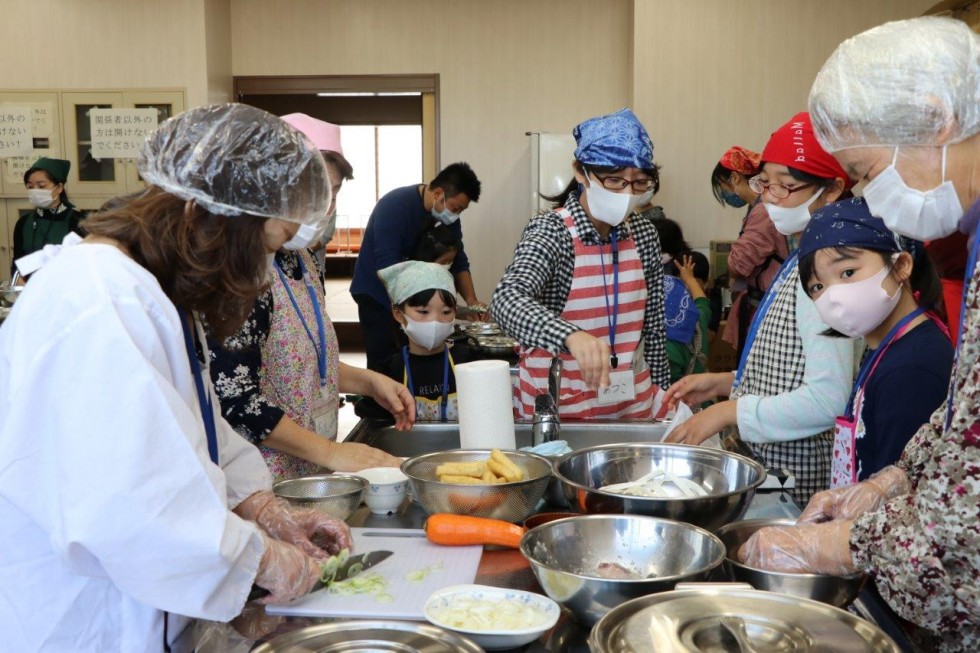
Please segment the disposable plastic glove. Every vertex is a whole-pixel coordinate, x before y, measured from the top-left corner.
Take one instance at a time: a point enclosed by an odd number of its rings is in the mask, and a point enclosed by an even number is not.
[[[248,497],[235,508],[234,512],[244,519],[256,522],[270,535],[277,539],[297,546],[307,554],[319,560],[324,560],[343,549],[351,547],[351,537],[349,529],[345,523],[328,516],[314,509],[294,509],[289,506],[288,502],[277,497],[271,491],[260,491]]]
[[[297,547],[274,539],[263,533],[264,552],[260,562],[255,584],[269,591],[270,595],[258,600],[263,604],[274,604],[283,603],[308,593],[319,579],[321,571],[319,563]]]
[[[799,518],[797,523],[818,523],[835,520],[852,520],[865,513],[876,510],[892,498],[909,492],[910,486],[908,478],[904,471],[894,466],[889,466],[863,482],[841,488],[836,488],[815,494]]]
[[[794,573],[811,573],[838,576],[848,576],[857,571],[850,554],[849,538],[852,521],[835,521],[822,524],[807,524],[792,526],[766,527],[757,532],[738,550],[738,559],[748,566],[767,570]]]

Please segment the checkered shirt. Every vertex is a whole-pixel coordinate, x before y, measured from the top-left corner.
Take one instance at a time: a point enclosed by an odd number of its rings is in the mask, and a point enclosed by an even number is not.
[[[797,287],[799,283],[798,268],[794,268],[787,276],[760,327],[749,354],[740,384],[731,394],[732,400],[744,395],[773,396],[794,390],[802,385],[806,363],[801,336],[797,327],[796,308]],[[746,443],[771,466],[790,470],[796,476],[796,488],[790,493],[800,506],[805,506],[814,493],[827,488],[829,484],[833,438],[833,428],[811,437],[798,440],[767,443]]]
[[[515,250],[514,258],[493,293],[490,310],[493,319],[509,334],[527,347],[538,347],[554,353],[568,353],[565,343],[567,336],[580,329],[576,325],[561,318],[573,279],[575,259],[572,237],[562,218],[557,212],[551,211],[534,216],[527,225]],[[645,360],[650,370],[653,383],[665,389],[669,384],[669,371],[665,345],[663,269],[661,262],[661,249],[656,229],[647,218],[634,215],[615,229],[620,242],[632,237],[643,267],[647,290],[642,342]],[[604,244],[599,235],[579,203],[577,194],[573,193],[564,205],[573,215],[576,230],[586,245]]]

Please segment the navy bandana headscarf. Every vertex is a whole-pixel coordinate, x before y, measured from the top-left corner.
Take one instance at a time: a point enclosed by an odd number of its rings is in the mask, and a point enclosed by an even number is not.
[[[653,153],[653,144],[646,130],[630,109],[625,108],[617,112],[588,119],[575,127],[573,133],[577,145],[574,155],[577,160],[587,165],[617,168],[629,167],[643,169],[650,169],[654,167]]]
[[[681,280],[671,275],[664,275],[665,305],[665,326],[667,339],[689,345],[693,340],[700,313],[692,297]]]
[[[915,255],[919,243],[899,237],[888,229],[883,221],[871,215],[864,198],[854,198],[830,204],[815,211],[801,237],[799,255],[801,259],[819,250],[832,247],[851,247],[891,253],[907,251]]]

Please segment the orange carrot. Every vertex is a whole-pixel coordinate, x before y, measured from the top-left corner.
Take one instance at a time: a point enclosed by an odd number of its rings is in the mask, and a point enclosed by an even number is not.
[[[500,520],[488,519],[445,513],[431,515],[426,521],[424,527],[428,540],[436,544],[453,546],[489,544],[513,548],[517,548],[525,531],[522,527]]]

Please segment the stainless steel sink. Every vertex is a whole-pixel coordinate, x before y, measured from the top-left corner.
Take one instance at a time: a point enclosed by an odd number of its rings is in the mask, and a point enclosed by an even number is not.
[[[360,442],[383,450],[396,456],[411,457],[433,452],[459,448],[460,444],[458,423],[417,423],[410,432],[400,432],[383,420],[368,420],[362,419],[348,437],[347,441]],[[595,445],[628,442],[658,442],[662,440],[667,424],[647,422],[611,422],[591,421],[587,422],[565,421],[561,423],[561,439],[566,441],[573,450]],[[531,446],[531,422],[517,422],[515,426],[517,447]]]

